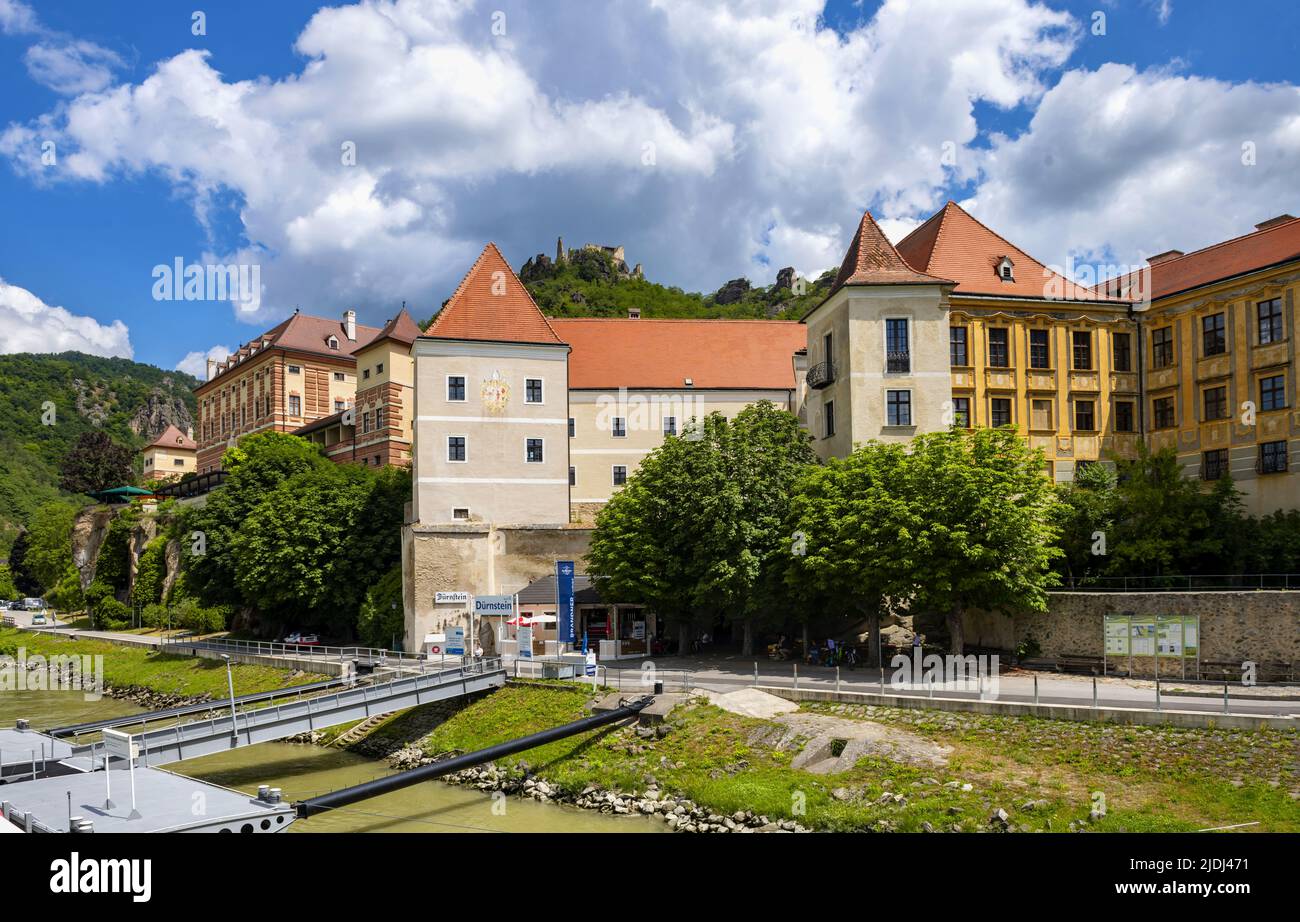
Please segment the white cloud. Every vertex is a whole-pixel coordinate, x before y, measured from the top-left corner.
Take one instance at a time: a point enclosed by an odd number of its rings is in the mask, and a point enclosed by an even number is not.
[[[1015,138],[998,138],[982,164],[983,178],[972,206],[979,218],[1009,236],[1040,260],[1060,266],[1072,255],[1130,264],[1169,249],[1188,251],[1252,230],[1257,223],[1300,206],[1294,178],[1300,171],[1300,89],[1290,85],[1233,84],[1205,78],[1107,63],[1094,71],[1070,71],[1045,95],[1026,132]]]
[[[0,0],[0,32],[12,35],[34,34],[40,30],[38,18],[30,6],[18,0]]]
[[[161,62],[145,80],[81,94],[41,119],[0,133],[0,154],[34,165],[38,138],[57,138],[60,177],[96,183],[150,171],[170,178],[204,225],[233,192],[245,239],[237,245],[213,232],[209,248],[224,262],[261,262],[264,313],[238,317],[259,323],[297,304],[323,314],[357,303],[383,318],[395,298],[432,306],[445,297],[484,242],[494,238],[518,262],[562,233],[572,242],[622,243],[652,278],[694,288],[792,263],[811,275],[838,263],[863,207],[902,222],[936,205],[946,182],[972,176],[976,102],[1010,108],[1035,102],[1080,37],[1071,16],[1025,0],[887,0],[871,21],[843,36],[823,26],[821,0],[739,0],[729,5],[699,0],[645,0],[638,4],[553,3],[542,10],[519,1],[367,0],[359,5],[322,9],[306,24],[294,47],[307,60],[300,72],[282,79],[228,81],[205,52],[189,50]],[[341,163],[343,143],[355,143],[356,166]],[[496,9],[505,11],[506,35],[493,35]],[[945,144],[960,154],[955,165],[944,165]]]
[[[119,320],[103,325],[91,317],[76,315],[62,307],[48,305],[28,290],[8,283],[0,279],[0,352],[6,353],[56,353],[66,351],[77,351],[95,355],[131,358],[133,354],[127,326]]]
[[[219,345],[211,347],[207,352],[196,351],[190,352],[176,364],[175,369],[189,374],[201,380],[207,380],[207,360],[223,361],[231,354],[232,350],[226,346]]]
[[[113,82],[115,70],[125,65],[120,56],[108,49],[90,42],[80,41],[53,42],[43,41],[30,47],[23,58],[31,78],[62,95],[76,95],[101,91]]]

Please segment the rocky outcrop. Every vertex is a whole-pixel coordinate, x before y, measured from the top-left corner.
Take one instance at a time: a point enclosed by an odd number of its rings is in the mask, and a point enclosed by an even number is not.
[[[184,401],[160,387],[153,390],[142,404],[137,407],[128,424],[134,433],[147,439],[152,439],[163,432],[168,425],[174,425],[183,432],[191,431],[193,422],[190,412]],[[169,378],[165,378],[162,383],[163,387],[171,387],[173,381]]]
[[[178,539],[173,539],[168,542],[165,552],[165,558],[166,572],[164,578],[161,598],[165,601],[169,598],[180,572],[180,543]]]
[[[728,281],[715,293],[713,300],[717,305],[726,305],[740,301],[751,290],[751,285],[748,279],[739,278]]]
[[[96,565],[100,548],[107,534],[109,525],[113,517],[113,513],[109,508],[101,506],[93,506],[83,509],[74,520],[71,537],[73,562],[78,571],[82,590],[87,589],[94,578]]]
[[[785,267],[778,271],[776,279],[776,288],[792,289],[793,283],[795,276],[795,271],[793,267]]]
[[[152,516],[143,516],[132,531],[131,536],[128,587],[128,598],[130,598],[138,570],[139,560],[149,542],[157,536],[158,528],[157,520]]]

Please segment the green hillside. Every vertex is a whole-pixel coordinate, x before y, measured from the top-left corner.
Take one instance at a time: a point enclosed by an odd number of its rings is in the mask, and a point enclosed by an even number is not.
[[[836,272],[831,269],[815,280],[809,280],[807,293],[799,296],[777,284],[754,286],[747,278],[729,281],[714,293],[702,294],[662,285],[637,276],[608,253],[600,250],[569,250],[567,259],[559,264],[543,255],[532,258],[518,272],[537,304],[548,315],[566,317],[625,317],[630,308],[639,308],[643,317],[677,318],[796,319],[825,299]]]
[[[192,389],[198,382],[191,375],[125,360],[70,353],[0,355],[0,560],[5,557],[19,526],[42,504],[60,496],[58,468],[66,451],[84,432],[98,427],[120,442],[140,448],[172,422],[183,429],[191,425],[195,407]]]

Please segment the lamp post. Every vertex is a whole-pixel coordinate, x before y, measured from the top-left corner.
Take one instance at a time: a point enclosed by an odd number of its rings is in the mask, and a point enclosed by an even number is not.
[[[238,740],[236,708],[236,703],[233,685],[233,677],[231,663],[231,657],[227,654],[221,654],[221,658],[225,661],[227,669],[228,686],[230,699],[230,706],[232,718],[232,743],[237,744]]]

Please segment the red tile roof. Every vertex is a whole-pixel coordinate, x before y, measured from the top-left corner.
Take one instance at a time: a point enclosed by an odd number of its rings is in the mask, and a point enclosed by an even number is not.
[[[160,447],[172,449],[189,450],[197,450],[197,443],[174,425],[169,424],[160,435],[148,444],[146,448]]]
[[[1153,262],[1150,269],[1150,299],[1154,300],[1300,258],[1300,219],[1291,219],[1275,224],[1267,223],[1262,229],[1189,253]],[[1098,290],[1121,291],[1136,282],[1136,275],[1130,275],[1098,284]]]
[[[569,358],[570,389],[662,388],[675,389],[686,387],[685,380],[691,379],[693,388],[760,389],[791,389],[796,386],[792,355],[806,346],[806,327],[790,321],[681,319],[550,318],[551,326],[572,349]]]
[[[864,213],[831,290],[831,295],[844,285],[937,284],[950,284],[947,279],[916,270],[906,262],[880,229],[869,212]]]
[[[424,335],[425,338],[528,343],[563,344],[538,308],[527,290],[506,261],[494,243],[489,243],[482,252],[445,306],[441,309]]]
[[[973,294],[1054,300],[1105,301],[1115,300],[1079,285],[1054,272],[984,225],[955,203],[950,200],[942,209],[900,241],[896,251],[915,269],[943,276],[956,282],[953,294]],[[997,266],[1005,256],[1013,263],[1013,280],[1004,280],[999,276]]]
[[[403,344],[409,345],[422,335],[420,329],[404,307],[396,317],[388,321],[369,345],[373,345],[381,340],[390,339]]]
[[[355,327],[356,340],[348,340],[343,320],[318,317],[295,311],[288,319],[264,335],[261,339],[269,339],[272,345],[291,350],[326,355],[352,355],[360,348],[370,343],[379,333],[379,328],[358,324]],[[337,350],[329,348],[328,341],[332,335],[340,342]]]

